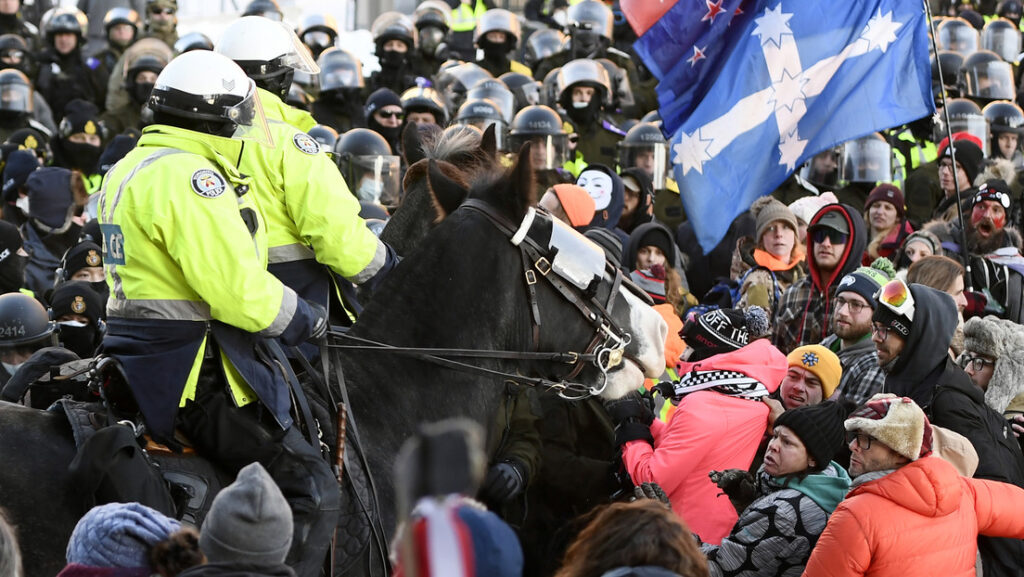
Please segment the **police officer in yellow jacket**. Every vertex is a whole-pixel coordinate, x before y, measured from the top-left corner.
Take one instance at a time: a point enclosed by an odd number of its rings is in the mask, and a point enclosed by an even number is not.
[[[200,452],[230,472],[256,460],[264,464],[293,508],[294,534],[287,561],[302,576],[318,576],[337,518],[340,497],[337,483],[319,451],[303,439],[289,414],[290,396],[282,375],[288,365],[271,337],[292,345],[323,336],[327,327],[326,311],[306,302],[266,271],[265,226],[250,191],[250,180],[234,167],[237,140],[230,138],[244,129],[266,137],[266,130],[256,130],[261,119],[255,85],[233,61],[210,51],[190,51],[176,58],[159,74],[150,102],[156,124],[146,128],[135,149],[109,171],[104,182],[98,208],[110,295],[108,303],[108,329],[101,351],[120,360],[148,429],[159,440],[177,447],[181,442],[178,431]]]
[[[360,284],[388,270],[396,260],[393,252],[368,230],[359,215],[360,206],[331,159],[308,134],[287,123],[287,117],[275,117],[275,110],[267,110],[268,124],[274,147],[238,144],[238,153],[233,155],[239,172],[253,177],[252,190],[267,221],[270,271],[305,299],[328,306],[332,272],[351,283]],[[315,64],[293,48],[298,41],[293,32],[279,23],[262,17],[248,16],[235,21],[225,31],[215,51],[235,60],[257,84],[272,87],[277,78],[290,76],[294,68],[315,72]],[[265,90],[258,90],[262,104],[269,98],[281,101]]]

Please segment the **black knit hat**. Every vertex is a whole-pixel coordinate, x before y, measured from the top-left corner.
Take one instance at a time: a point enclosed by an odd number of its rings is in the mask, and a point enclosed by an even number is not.
[[[754,340],[766,335],[771,328],[766,311],[759,306],[751,306],[746,309],[716,309],[703,314],[695,320],[687,321],[680,333],[687,346],[694,350],[686,360],[692,362],[706,359],[712,356],[737,350]]]
[[[638,240],[633,246],[638,250],[643,247],[648,246],[653,246],[658,248],[666,258],[667,262],[667,266],[673,266],[672,260],[674,256],[673,245],[672,239],[660,228],[654,227],[647,230]]]
[[[65,106],[63,118],[58,129],[62,139],[76,133],[97,134],[103,137],[103,128],[99,121],[100,114],[96,105],[89,101],[80,99],[73,99]]]
[[[846,409],[837,402],[827,401],[816,405],[806,405],[783,412],[775,421],[774,426],[786,426],[802,441],[808,453],[815,463],[811,470],[817,471],[824,470],[844,443],[845,433],[844,422],[848,414]]]
[[[380,88],[370,94],[366,101],[364,109],[365,118],[369,119],[375,111],[389,105],[402,107],[402,103],[401,99],[397,93],[387,88]]]
[[[91,286],[87,281],[71,281],[61,285],[54,290],[51,297],[51,307],[53,319],[59,319],[62,315],[77,314],[85,316],[93,324],[105,316],[104,304],[102,298]]]
[[[78,271],[88,267],[103,267],[101,247],[96,243],[91,241],[83,241],[68,250],[63,257],[61,267],[61,280],[68,280]]]

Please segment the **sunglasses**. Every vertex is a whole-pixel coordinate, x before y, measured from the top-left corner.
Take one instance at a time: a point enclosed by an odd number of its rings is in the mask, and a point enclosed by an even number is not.
[[[161,14],[174,15],[176,10],[169,8],[165,8],[155,7],[150,10],[151,13],[155,15],[163,15]]]
[[[378,111],[376,114],[383,118],[394,118],[401,119],[405,116],[403,112],[385,111]]]
[[[908,320],[913,321],[915,306],[914,300],[909,288],[902,280],[895,279],[889,282],[880,289],[875,298],[880,304],[885,306],[894,313],[901,316],[905,316]]]
[[[826,238],[827,238],[832,245],[842,245],[847,243],[849,236],[834,229],[828,228],[818,228],[811,233],[813,242],[817,244],[823,244]]]
[[[983,370],[985,366],[995,364],[995,360],[990,360],[979,356],[971,355],[964,351],[957,360],[958,365],[965,370],[968,366],[972,366],[973,370],[976,372]]]

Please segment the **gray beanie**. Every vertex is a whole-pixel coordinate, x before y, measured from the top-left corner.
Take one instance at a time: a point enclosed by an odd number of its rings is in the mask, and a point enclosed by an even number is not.
[[[271,477],[259,463],[253,463],[241,469],[235,481],[220,492],[215,498],[201,529],[199,542],[200,548],[211,563],[241,563],[253,565],[278,565],[283,563],[291,545],[293,529],[292,513],[288,503]]]
[[[139,503],[109,503],[92,508],[79,520],[72,533],[66,551],[66,562],[100,568],[149,568],[149,550],[158,543],[165,540],[173,533],[181,528],[179,522]]]
[[[794,233],[798,231],[798,222],[793,212],[783,203],[770,196],[767,196],[756,199],[750,209],[750,213],[755,219],[755,223],[756,231],[754,241],[760,246],[761,238],[767,230],[770,224],[777,221],[783,222],[792,229]]]
[[[996,362],[993,373],[985,393],[985,403],[999,413],[1004,413],[1013,400],[1024,392],[1024,327],[1012,321],[992,316],[969,318],[964,325],[964,350],[994,358]]]

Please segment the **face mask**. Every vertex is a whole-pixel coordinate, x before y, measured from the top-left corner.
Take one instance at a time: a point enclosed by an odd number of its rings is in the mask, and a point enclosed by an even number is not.
[[[598,109],[597,95],[593,99],[583,107],[577,107],[575,101],[572,107],[566,111],[571,120],[581,125],[587,125],[591,124],[596,120],[599,108]]]
[[[23,215],[28,215],[30,206],[30,201],[28,195],[24,196],[19,196],[15,203],[15,206],[22,211]]]
[[[583,109],[587,108],[590,104],[590,102],[588,101],[574,101],[571,106],[575,109]]]
[[[395,51],[386,51],[388,50],[382,52],[380,59],[381,68],[398,68],[404,64],[406,55],[403,53]]]
[[[147,23],[147,27],[151,30],[161,33],[169,32],[175,29],[176,23],[174,19],[164,20],[160,20],[150,19]]]
[[[133,86],[131,94],[132,98],[137,104],[141,105],[147,102],[155,85],[152,83],[138,83]]]
[[[419,42],[419,48],[422,54],[428,57],[435,57],[438,48],[444,40],[444,32],[436,27],[427,27],[420,31]]]
[[[17,254],[13,254],[8,256],[0,266],[0,289],[5,293],[18,291],[25,285],[25,278],[24,271],[29,257]]]
[[[89,283],[93,290],[100,296],[103,303],[105,304],[109,297],[109,287],[105,280],[103,281],[91,282]]]
[[[61,144],[64,152],[69,162],[71,168],[79,169],[87,174],[92,174],[95,170],[102,152],[100,147],[87,144],[70,142],[65,140]]]
[[[93,357],[100,340],[100,334],[98,330],[94,325],[77,321],[63,321],[59,323],[60,340],[65,348],[77,354],[82,359]]]
[[[382,191],[382,184],[377,181],[369,179],[364,179],[361,183],[359,188],[356,194],[357,198],[361,201],[376,203],[378,202]]]
[[[595,203],[595,210],[603,210],[609,206],[611,200],[612,190],[612,180],[609,175],[599,171],[591,171],[583,171],[577,180],[577,185],[585,189]]]

